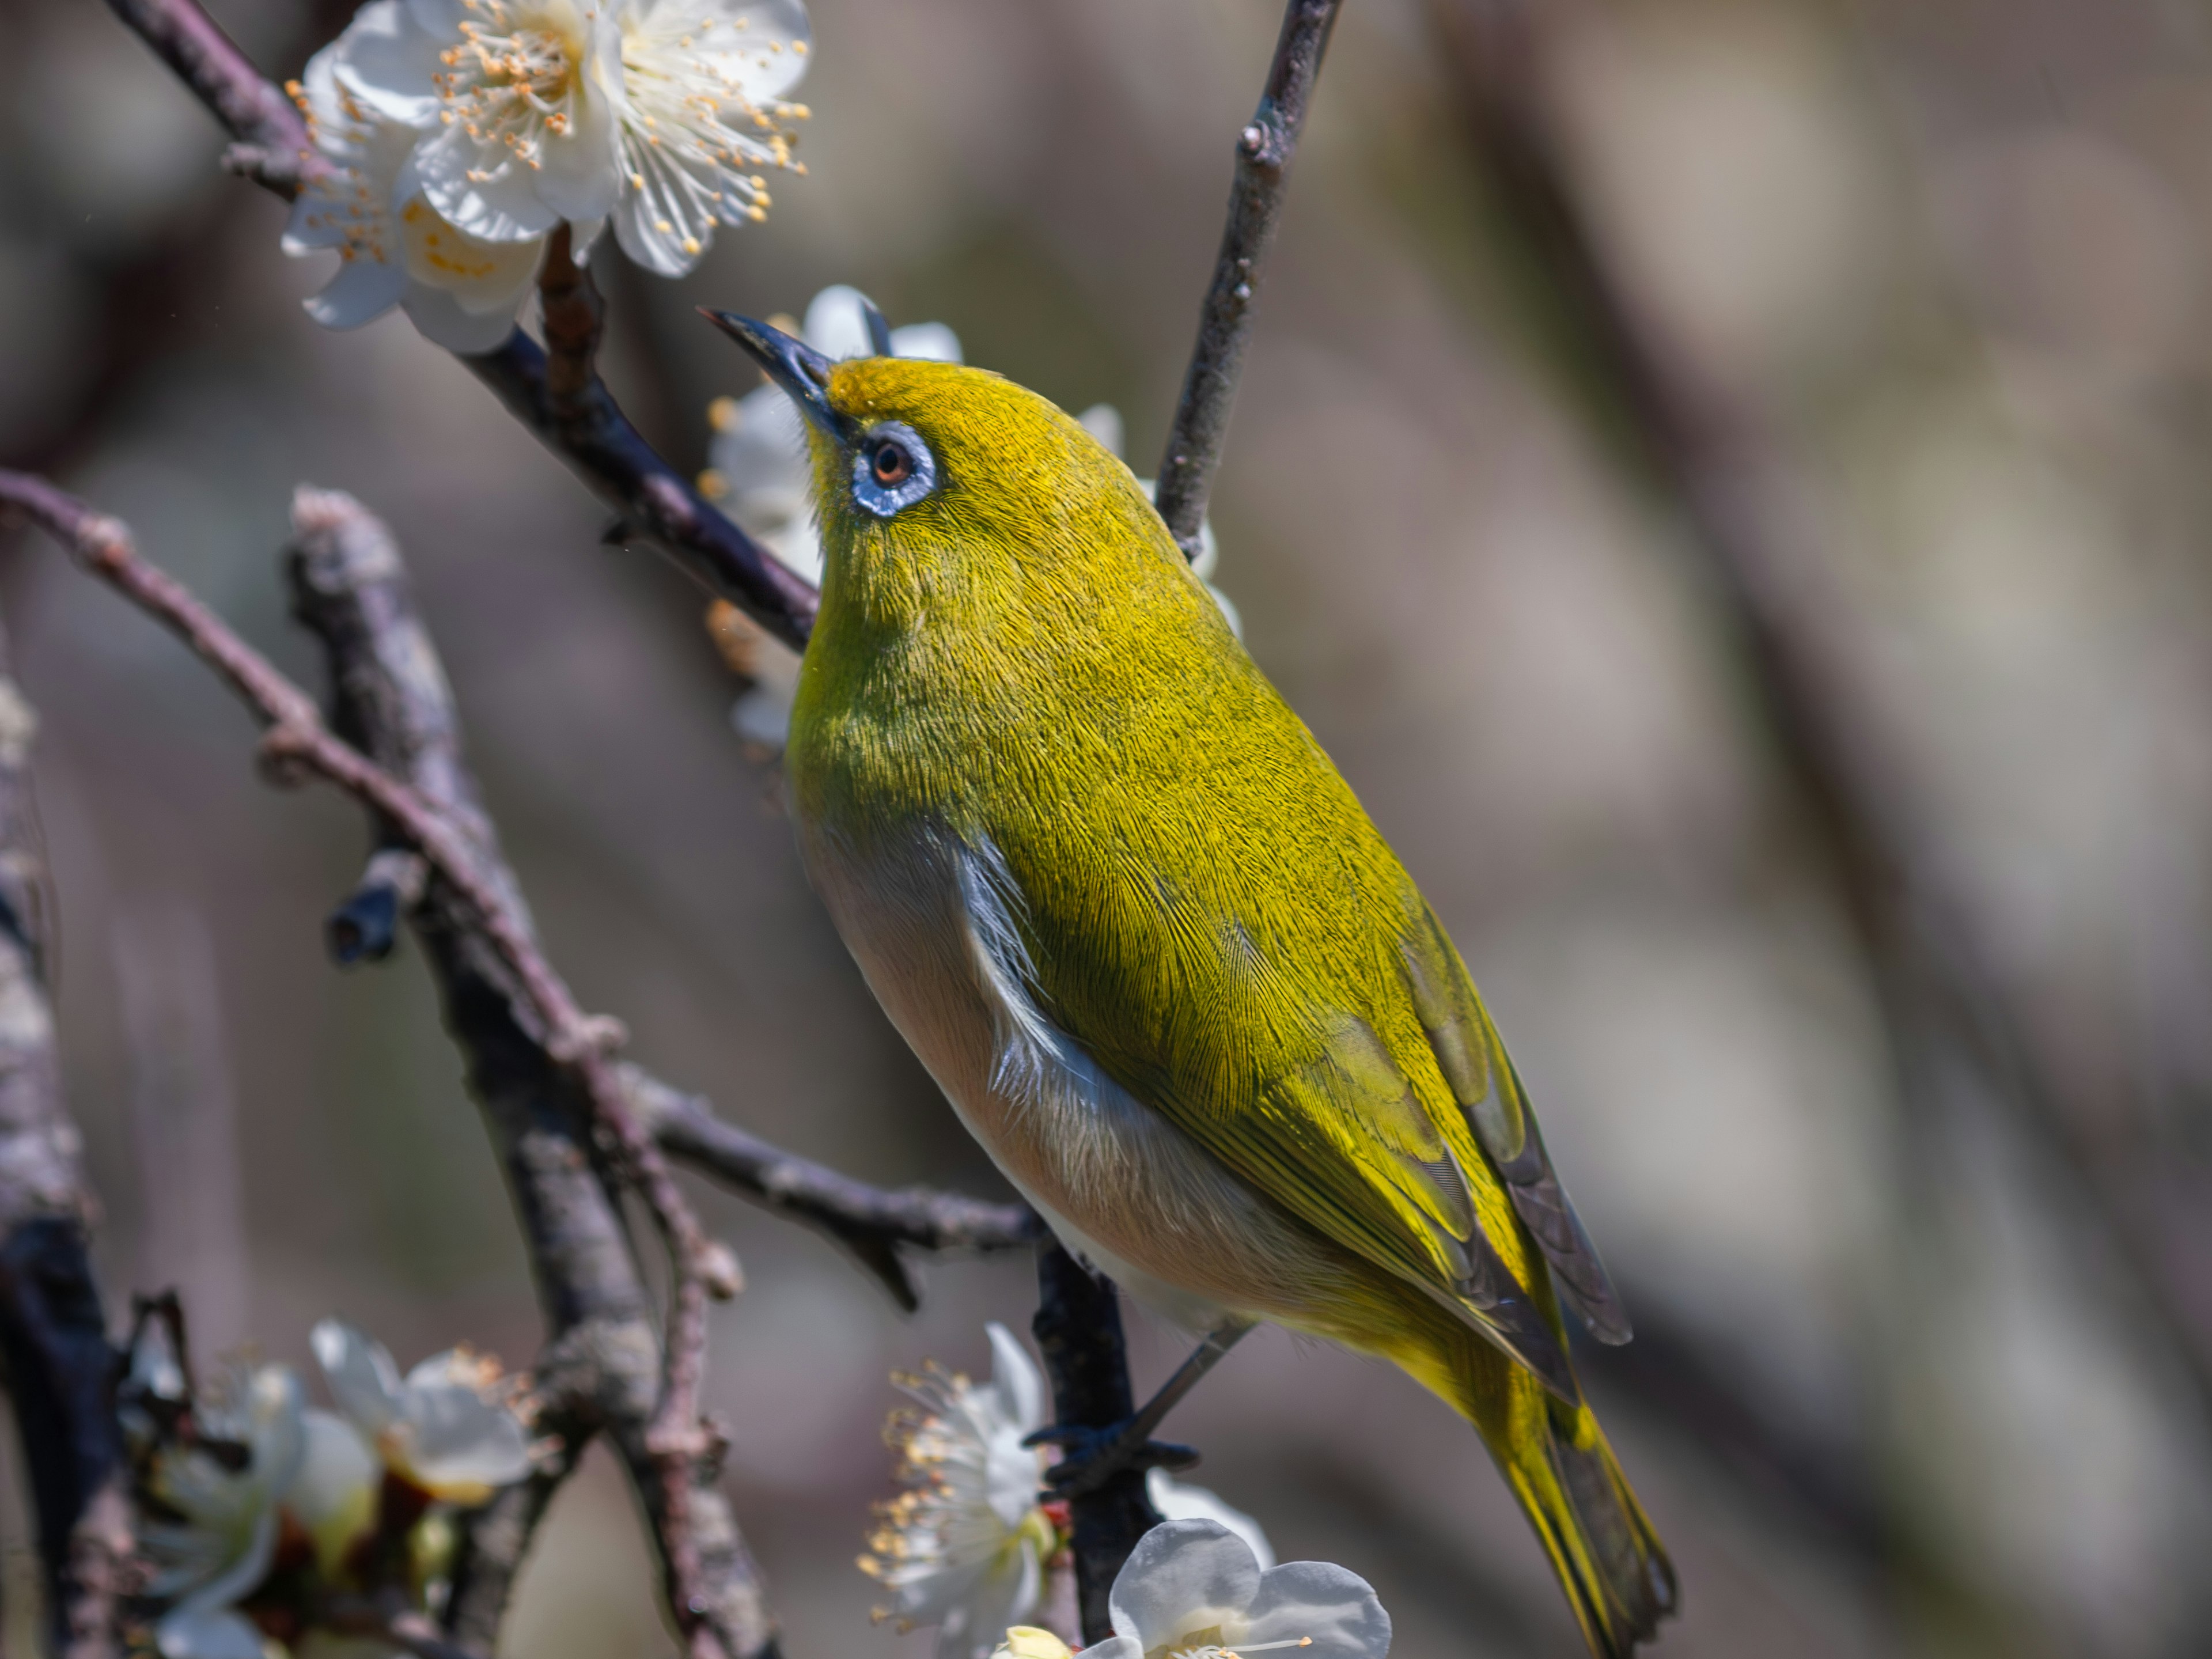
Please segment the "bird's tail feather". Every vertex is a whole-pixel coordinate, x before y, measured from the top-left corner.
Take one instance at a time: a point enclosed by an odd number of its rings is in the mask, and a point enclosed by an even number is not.
[[[1504,1473],[1530,1520],[1593,1650],[1601,1659],[1628,1659],[1637,1644],[1654,1637],[1658,1620],[1675,1610],[1677,1590],[1673,1566],[1588,1406],[1571,1407],[1545,1395],[1529,1402],[1543,1413],[1544,1431],[1519,1437],[1498,1456]]]

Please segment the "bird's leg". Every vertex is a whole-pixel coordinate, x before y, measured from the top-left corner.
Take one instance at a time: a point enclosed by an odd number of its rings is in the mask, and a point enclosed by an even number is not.
[[[1257,1322],[1249,1319],[1230,1318],[1208,1333],[1173,1375],[1146,1402],[1122,1421],[1099,1428],[1059,1425],[1029,1435],[1024,1443],[1052,1443],[1062,1448],[1063,1460],[1047,1471],[1045,1480],[1057,1497],[1078,1497],[1127,1468],[1158,1466],[1184,1469],[1198,1462],[1198,1455],[1189,1448],[1152,1441],[1150,1437],[1166,1416]]]

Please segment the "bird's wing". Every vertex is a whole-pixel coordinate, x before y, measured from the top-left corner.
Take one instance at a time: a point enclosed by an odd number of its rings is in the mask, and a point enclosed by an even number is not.
[[[1134,834],[1092,835],[1040,856],[1034,844],[989,857],[1006,904],[978,933],[1021,940],[1005,965],[1034,990],[1044,1015],[1137,1099],[1158,1109],[1255,1187],[1338,1243],[1451,1306],[1569,1401],[1578,1397],[1550,1304],[1544,1261],[1600,1335],[1626,1330],[1602,1268],[1552,1173],[1532,1116],[1462,965],[1417,893],[1353,802],[1334,827],[1358,840],[1326,892],[1289,905],[1248,873],[1267,865],[1201,854],[1163,866]]]
[[[1598,1340],[1618,1346],[1633,1334],[1621,1300],[1553,1166],[1521,1082],[1457,953],[1425,902],[1402,946],[1406,982],[1431,1053],[1470,1129],[1501,1177],[1515,1210],[1548,1261],[1561,1294]]]

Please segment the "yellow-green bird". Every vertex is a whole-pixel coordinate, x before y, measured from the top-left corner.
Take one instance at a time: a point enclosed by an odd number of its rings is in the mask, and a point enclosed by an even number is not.
[[[716,313],[807,416],[826,573],[792,717],[787,777],[809,873],[877,997],[973,1133],[1068,1248],[1179,1324],[1229,1340],[1264,1320],[1394,1361],[1473,1423],[1529,1517],[1595,1653],[1626,1656],[1675,1603],[1673,1568],[1579,1390],[1566,1357],[1561,1300],[1603,1341],[1627,1340],[1620,1304],[1555,1175],[1517,1079],[1454,945],[1334,764],[1240,644],[1127,468],[1054,405],[997,375],[963,366],[881,356],[832,363],[770,326]]]

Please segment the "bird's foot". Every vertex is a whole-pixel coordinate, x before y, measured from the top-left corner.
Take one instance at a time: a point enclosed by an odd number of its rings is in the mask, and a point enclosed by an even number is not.
[[[1061,1450],[1061,1460],[1045,1471],[1044,1482],[1055,1498],[1072,1500],[1097,1490],[1117,1475],[1158,1468],[1185,1471],[1200,1462],[1199,1452],[1188,1446],[1150,1439],[1151,1423],[1141,1413],[1103,1427],[1055,1425],[1025,1437],[1024,1445],[1054,1444]]]

